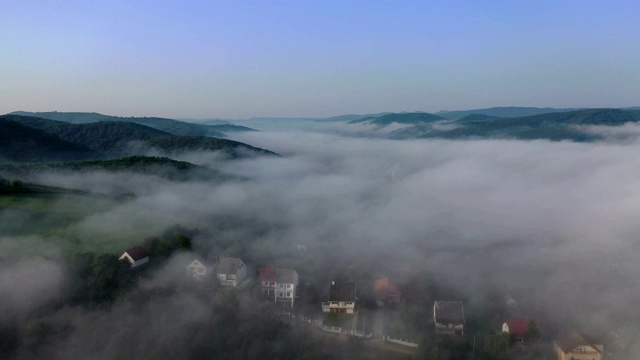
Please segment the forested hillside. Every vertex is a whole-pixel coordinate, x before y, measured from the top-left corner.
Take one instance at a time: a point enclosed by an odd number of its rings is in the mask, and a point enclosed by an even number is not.
[[[45,171],[49,172],[64,171],[84,172],[100,170],[110,172],[125,172],[160,176],[168,179],[181,181],[197,179],[216,180],[231,178],[230,177],[210,168],[193,164],[188,162],[178,161],[164,157],[133,156],[124,158],[105,160],[75,161],[40,163],[12,163],[0,164],[0,176],[4,176],[8,178],[19,178],[34,173]]]
[[[505,118],[499,118],[481,114],[470,114],[460,119],[443,123],[447,126],[435,128],[427,124],[403,128],[392,132],[388,137],[396,139],[421,138],[435,138],[458,139],[481,138],[544,139],[554,140],[591,141],[600,139],[599,135],[585,131],[584,126],[617,126],[627,123],[640,121],[640,111],[636,110],[610,109],[587,109],[573,111],[550,113],[523,117]]]
[[[273,155],[274,153],[235,141],[202,136],[180,136],[174,135],[142,125],[123,122],[102,122],[83,124],[73,124],[52,120],[14,115],[6,115],[1,118],[15,121],[32,128],[41,130],[50,135],[58,138],[90,149],[106,157],[118,157],[143,154],[151,150],[157,150],[167,152],[202,151],[219,151],[229,157],[234,158],[258,155]]]
[[[39,161],[60,161],[99,158],[99,154],[85,146],[65,140],[42,131],[5,118],[0,118],[0,161],[28,162]]]
[[[106,121],[115,122],[128,122],[143,125],[175,135],[186,136],[199,136],[226,137],[225,132],[244,131],[253,131],[255,130],[247,127],[228,124],[216,125],[200,124],[159,117],[121,117],[105,115],[97,113],[73,112],[31,112],[17,111],[9,114],[14,115],[28,116],[77,124],[100,122]]]

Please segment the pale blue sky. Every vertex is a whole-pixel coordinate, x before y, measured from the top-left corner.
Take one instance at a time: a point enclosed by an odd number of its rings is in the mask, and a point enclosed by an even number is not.
[[[12,111],[91,111],[124,116],[140,116],[245,118],[255,116],[321,116],[389,111],[434,111],[499,106],[616,107],[640,105],[640,5],[633,1],[372,1],[60,1],[0,0],[0,114]]]

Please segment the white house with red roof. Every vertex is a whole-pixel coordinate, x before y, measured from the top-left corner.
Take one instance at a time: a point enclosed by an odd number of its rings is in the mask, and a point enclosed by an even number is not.
[[[528,336],[530,332],[530,328],[533,326],[536,331],[540,334],[540,325],[537,321],[526,318],[513,318],[505,321],[502,326],[502,332],[507,333],[518,343],[523,344]]]
[[[259,271],[259,278],[261,290],[262,294],[267,298],[271,299],[275,299],[276,282],[277,272],[277,268],[261,268],[257,271]]]

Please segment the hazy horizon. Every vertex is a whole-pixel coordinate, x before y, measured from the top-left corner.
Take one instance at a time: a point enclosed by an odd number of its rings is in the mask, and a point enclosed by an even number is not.
[[[54,1],[5,2],[0,18],[0,38],[6,50],[0,74],[4,85],[0,91],[0,114],[15,111],[88,111],[121,116],[154,116],[176,118],[327,117],[342,114],[454,110],[509,106],[572,108],[637,106],[640,102],[640,51],[632,45],[639,42],[640,26],[635,17],[640,5],[632,2],[505,2],[401,3],[370,2],[365,5],[346,2],[281,2],[268,4],[257,2],[199,4],[195,2],[144,2],[74,3]]]

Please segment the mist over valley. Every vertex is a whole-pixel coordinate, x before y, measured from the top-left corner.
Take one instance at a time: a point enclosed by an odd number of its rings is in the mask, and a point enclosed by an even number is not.
[[[468,344],[476,337],[478,357],[491,353],[490,338],[510,316],[534,318],[542,324],[541,339],[526,352],[508,350],[500,356],[520,359],[550,353],[553,340],[569,328],[603,340],[621,359],[633,359],[640,320],[634,308],[640,297],[636,214],[640,203],[637,123],[622,110],[580,110],[546,115],[545,129],[568,128],[593,136],[588,140],[486,136],[396,140],[351,130],[372,118],[333,121],[299,120],[283,131],[266,120],[258,131],[232,133],[234,148],[185,147],[168,151],[144,145],[138,125],[125,127],[115,148],[107,146],[102,132],[97,142],[70,143],[69,148],[85,147],[95,160],[46,163],[67,150],[53,151],[48,144],[77,139],[76,133],[91,134],[91,130],[60,123],[45,127],[46,120],[30,118],[21,122],[46,142],[20,142],[32,135],[22,127],[4,127],[16,131],[11,148],[2,146],[0,221],[1,272],[2,302],[3,355],[15,359],[76,357],[119,358],[126,356],[192,358],[227,352],[233,358],[250,358],[263,354],[338,358],[373,357],[368,340],[342,342],[316,336],[314,327],[267,315],[270,304],[256,299],[257,269],[267,267],[296,269],[302,287],[293,310],[299,315],[324,321],[320,305],[331,281],[354,281],[357,287],[359,316],[371,318],[377,312],[373,283],[379,277],[389,276],[403,292],[403,304],[393,311],[404,320],[388,325],[420,344],[419,352],[434,351],[424,337],[433,338],[433,300],[459,300],[464,302],[467,340],[462,344],[438,340],[440,352],[456,357],[471,351]],[[195,257],[240,257],[249,268],[247,283],[239,290],[218,288],[213,280],[205,287],[186,276],[185,266]],[[138,270],[119,266],[118,257],[126,249],[142,244],[152,255],[147,266]],[[515,131],[532,118],[489,118],[477,123]],[[612,332],[624,342],[624,347],[611,347]],[[409,115],[408,119],[431,122],[437,117]],[[289,345],[301,341],[305,345],[293,353]],[[586,111],[585,122],[563,121],[581,116]],[[410,356],[391,351],[382,358]],[[16,117],[3,117],[3,124],[12,125]],[[21,163],[20,152],[33,154]],[[230,156],[235,148],[248,149]]]

